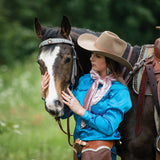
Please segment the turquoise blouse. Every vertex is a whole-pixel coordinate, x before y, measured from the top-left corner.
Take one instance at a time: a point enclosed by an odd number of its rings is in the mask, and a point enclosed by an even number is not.
[[[77,115],[72,112],[70,113],[70,117],[73,113],[76,124],[75,123],[74,137],[75,141],[78,138],[84,141],[101,140],[117,140],[121,138],[118,129],[119,124],[120,124],[123,119],[125,113],[130,109],[132,105],[129,92],[127,87],[117,81],[112,81],[112,85],[108,91],[98,103],[92,106],[91,107],[91,111],[85,111],[85,112],[82,117],[81,117]],[[86,74],[79,79],[79,83],[77,87],[73,92],[74,95],[80,103],[82,107],[83,105],[84,99],[89,89],[94,81],[91,77],[90,74]],[[85,121],[86,125],[82,130],[81,128],[81,120]],[[67,112],[65,109],[65,113],[63,117],[61,117],[62,119],[67,117]]]

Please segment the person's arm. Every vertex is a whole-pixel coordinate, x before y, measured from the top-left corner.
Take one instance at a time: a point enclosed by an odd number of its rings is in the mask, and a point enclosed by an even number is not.
[[[106,106],[107,109],[103,115],[96,115],[86,110],[82,117],[86,124],[87,125],[107,135],[109,135],[113,134],[118,127],[120,123],[123,119],[125,113],[130,109],[132,105],[129,93],[127,89],[123,89],[125,90],[120,90],[114,93],[109,101],[108,106]]]
[[[76,114],[82,117],[84,113],[86,110],[81,106],[79,102],[75,97],[69,88],[67,88],[67,90],[69,94],[68,94],[63,91],[62,92],[63,101],[62,102],[66,105]]]
[[[46,73],[45,71],[45,74],[41,76],[41,97],[44,101],[46,98],[46,92],[49,86],[50,76],[47,71]]]

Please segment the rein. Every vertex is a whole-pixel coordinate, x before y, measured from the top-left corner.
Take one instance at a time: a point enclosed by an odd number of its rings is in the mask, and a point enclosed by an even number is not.
[[[69,85],[69,88],[72,90],[75,84],[75,82],[77,74],[77,61],[76,63],[77,58],[77,54],[75,50],[74,43],[72,41],[71,37],[68,37],[71,39],[69,40],[62,38],[52,38],[45,40],[40,43],[39,48],[43,47],[44,46],[55,44],[67,44],[72,46],[73,52],[73,61],[72,70],[71,77],[70,81],[71,81]],[[64,130],[61,123],[60,118],[58,117],[55,118],[58,123],[59,126],[63,133],[65,133],[68,137],[68,142],[70,146],[74,146],[70,143],[70,136],[74,136],[70,134],[69,116],[70,109],[68,107],[67,116],[67,132],[65,131]]]

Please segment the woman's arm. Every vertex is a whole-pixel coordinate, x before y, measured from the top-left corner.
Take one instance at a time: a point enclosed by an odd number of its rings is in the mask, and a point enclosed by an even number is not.
[[[74,113],[82,117],[84,113],[86,110],[81,106],[79,102],[75,97],[69,88],[67,88],[67,90],[69,94],[68,94],[63,91],[62,90],[63,103],[67,105]]]
[[[49,86],[50,76],[47,71],[46,73],[45,71],[45,74],[41,76],[41,96],[45,101],[46,97],[46,92]]]
[[[93,128],[100,132],[105,133],[103,134],[109,135],[113,134],[123,119],[125,113],[130,109],[132,105],[129,93],[127,89],[123,90],[117,90],[113,96],[111,98],[108,103],[108,106],[104,106],[106,109],[104,114],[102,115],[95,114],[88,111],[87,111],[83,114],[82,118],[88,126]]]

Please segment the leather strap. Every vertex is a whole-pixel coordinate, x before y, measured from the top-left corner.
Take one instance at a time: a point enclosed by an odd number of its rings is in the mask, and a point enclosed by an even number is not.
[[[45,40],[40,43],[39,48],[40,48],[47,45],[53,44],[57,44],[61,43],[68,44],[74,46],[73,42],[69,40],[62,38],[50,38],[46,40]]]
[[[106,146],[110,148],[111,149],[114,144],[114,141],[113,140],[109,141],[106,141],[97,140],[93,141],[88,141],[86,145],[83,147],[82,151],[89,148],[96,149],[101,146]]]
[[[77,59],[77,56],[74,46],[72,46],[73,50],[73,63],[72,67],[71,80],[70,86],[71,90],[72,90],[75,84],[76,79],[77,75],[77,61],[76,63]]]
[[[58,123],[60,128],[64,134],[66,134],[68,138],[68,142],[71,147],[73,147],[73,145],[71,143],[70,137],[74,135],[70,134],[70,124],[69,120],[70,116],[69,118],[70,109],[68,107],[67,112],[67,132],[65,131],[64,130],[61,123],[60,117],[57,117],[55,118]]]
[[[150,84],[153,98],[155,106],[156,106],[157,112],[160,117],[160,108],[158,99],[157,88],[156,80],[155,79],[152,65],[150,64],[151,65],[146,65],[146,69],[147,71],[148,77]]]
[[[77,55],[75,50],[74,43],[73,43],[71,38],[69,35],[70,40],[62,38],[50,38],[41,42],[39,46],[39,48],[41,48],[48,45],[55,44],[67,44],[72,46],[73,52],[73,63],[72,67],[71,80],[69,87],[72,90],[74,87],[77,75]],[[69,116],[69,114],[70,110],[68,108],[67,119],[67,132],[65,131],[64,130],[61,123],[60,118],[58,117],[55,118],[59,125],[59,126],[63,133],[65,133],[68,137],[68,142],[70,146],[73,146],[70,141],[70,136],[74,136],[70,134]]]
[[[159,107],[160,105],[160,74],[157,80],[157,91],[158,95]]]
[[[159,104],[160,107],[160,59],[156,57],[155,57],[154,72],[156,78],[157,84],[157,91]],[[160,160],[160,116],[159,119],[159,125],[157,133],[158,134],[156,140],[156,145],[155,143],[156,149],[156,160]]]
[[[156,153],[156,160],[160,160],[160,154],[157,150]]]
[[[148,80],[146,68],[145,68],[143,72],[142,78],[139,91],[138,99],[137,114],[136,130],[136,132],[137,137],[140,133],[141,129],[141,118],[143,113],[144,105],[144,96],[147,83]]]
[[[157,86],[156,81],[154,75],[153,68],[152,64],[147,64],[144,69],[141,82],[140,87],[138,99],[138,104],[137,115],[136,132],[137,137],[140,133],[141,129],[141,119],[143,114],[144,106],[144,101],[145,95],[144,97],[146,86],[149,79],[149,81],[153,97],[154,103],[155,104],[158,115],[160,115],[160,108],[158,98],[157,90]]]
[[[157,81],[157,88],[159,103],[159,107],[160,105],[160,59],[156,57],[155,58],[154,71],[155,76]]]
[[[71,145],[71,139],[70,141],[71,136],[74,136],[70,134],[70,126],[69,117],[70,109],[68,107],[67,118],[67,130],[68,142],[71,147],[73,147],[72,143]]]
[[[108,141],[98,140],[90,141],[86,142],[79,139],[75,139],[77,140],[75,141],[73,146],[77,153],[81,153],[82,151],[82,153],[87,150],[89,149],[89,150],[93,149],[91,150],[95,150],[100,147],[108,147],[106,148],[111,149],[114,144],[114,140]]]
[[[136,63],[135,64],[133,68],[133,71],[130,71],[128,75],[125,79],[126,84],[128,85],[131,80],[137,71],[139,71],[139,69],[143,67],[146,62],[149,63],[152,61],[153,55],[149,55],[147,58],[143,59],[140,61]]]

